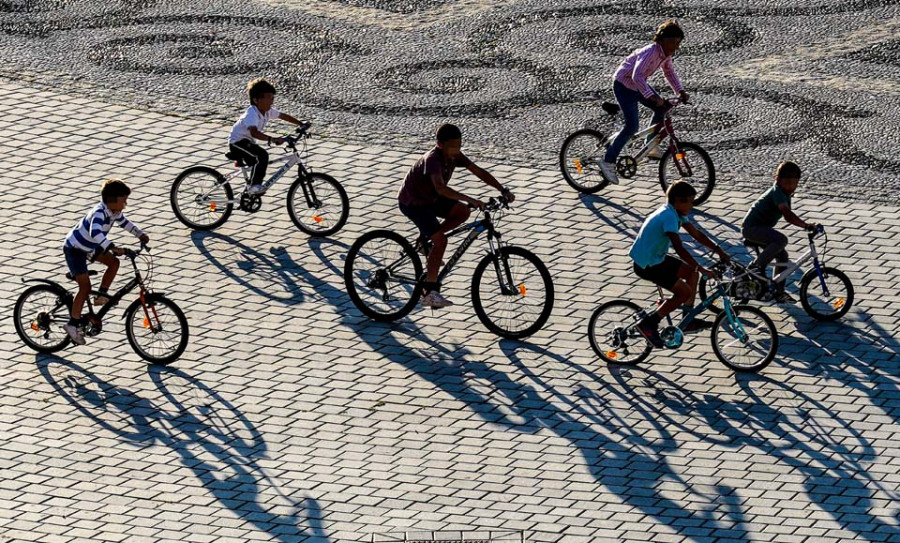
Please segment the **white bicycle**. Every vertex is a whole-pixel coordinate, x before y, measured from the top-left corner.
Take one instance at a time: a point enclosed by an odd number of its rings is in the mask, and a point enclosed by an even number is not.
[[[270,167],[282,164],[263,184],[263,193],[255,195],[248,194],[253,166],[230,152],[225,157],[234,161],[235,169],[227,175],[223,175],[213,168],[205,166],[195,166],[182,171],[175,180],[170,191],[170,201],[176,217],[188,227],[197,230],[212,230],[224,224],[230,216],[236,203],[243,212],[254,213],[260,210],[262,203],[261,195],[293,167],[297,166],[297,178],[287,192],[287,210],[292,221],[303,232],[312,236],[329,236],[340,230],[346,222],[349,214],[349,201],[346,191],[340,183],[329,175],[311,172],[305,166],[296,145],[308,138],[309,123],[304,123],[294,134],[284,137],[287,155],[269,161]],[[240,197],[235,199],[232,181],[243,178],[243,182]]]

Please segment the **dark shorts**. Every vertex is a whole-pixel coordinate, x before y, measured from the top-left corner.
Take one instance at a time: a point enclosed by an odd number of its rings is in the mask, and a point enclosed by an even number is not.
[[[75,276],[88,273],[87,261],[89,255],[83,251],[77,249],[65,248],[63,250],[68,268],[72,275]]]
[[[439,218],[446,218],[454,206],[460,202],[456,200],[440,197],[432,205],[399,205],[401,212],[413,222],[418,228],[420,232],[425,238],[429,238],[440,229],[440,223]]]
[[[664,261],[657,265],[646,268],[634,264],[634,272],[641,278],[649,281],[663,288],[671,291],[675,284],[679,280],[678,273],[679,269],[684,263],[679,259],[670,255],[666,255]]]

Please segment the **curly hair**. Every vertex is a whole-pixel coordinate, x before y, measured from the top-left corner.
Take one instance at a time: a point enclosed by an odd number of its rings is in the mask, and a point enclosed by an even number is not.
[[[684,38],[685,35],[683,30],[675,19],[671,19],[662,23],[657,29],[653,37],[653,41],[657,43],[666,38]]]
[[[109,203],[114,201],[120,197],[126,197],[130,195],[131,191],[129,187],[122,181],[117,179],[108,179],[103,182],[101,189],[101,198],[104,203]]]
[[[264,78],[258,78],[251,81],[247,84],[247,91],[251,104],[256,99],[262,98],[264,94],[269,93],[276,94],[276,88]]]

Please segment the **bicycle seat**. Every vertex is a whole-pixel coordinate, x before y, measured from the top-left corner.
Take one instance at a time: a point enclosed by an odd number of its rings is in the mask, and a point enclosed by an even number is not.
[[[602,109],[608,114],[613,116],[618,115],[621,110],[620,106],[618,104],[606,101],[601,104]]]
[[[70,280],[74,280],[75,278],[70,271],[65,274],[66,279]],[[94,276],[98,274],[98,270],[89,270],[88,273],[89,276]]]
[[[252,164],[246,160],[242,157],[233,152],[230,151],[225,155],[227,159],[236,162],[240,166],[248,166]]]

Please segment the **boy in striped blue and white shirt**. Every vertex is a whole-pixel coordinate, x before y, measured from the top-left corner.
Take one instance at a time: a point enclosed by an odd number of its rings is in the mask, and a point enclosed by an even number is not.
[[[108,266],[95,299],[95,305],[102,305],[108,302],[107,292],[119,269],[119,260],[115,257],[124,254],[124,250],[114,246],[107,236],[113,222],[135,235],[143,243],[149,242],[149,237],[126,218],[122,212],[126,206],[130,190],[125,183],[119,180],[109,179],[104,182],[101,191],[102,203],[98,204],[82,219],[75,225],[66,238],[63,250],[68,268],[78,284],[78,291],[74,299],[70,319],[64,328],[75,344],[82,345],[86,343],[81,329],[83,325],[81,312],[92,288],[87,266],[89,257]]]

